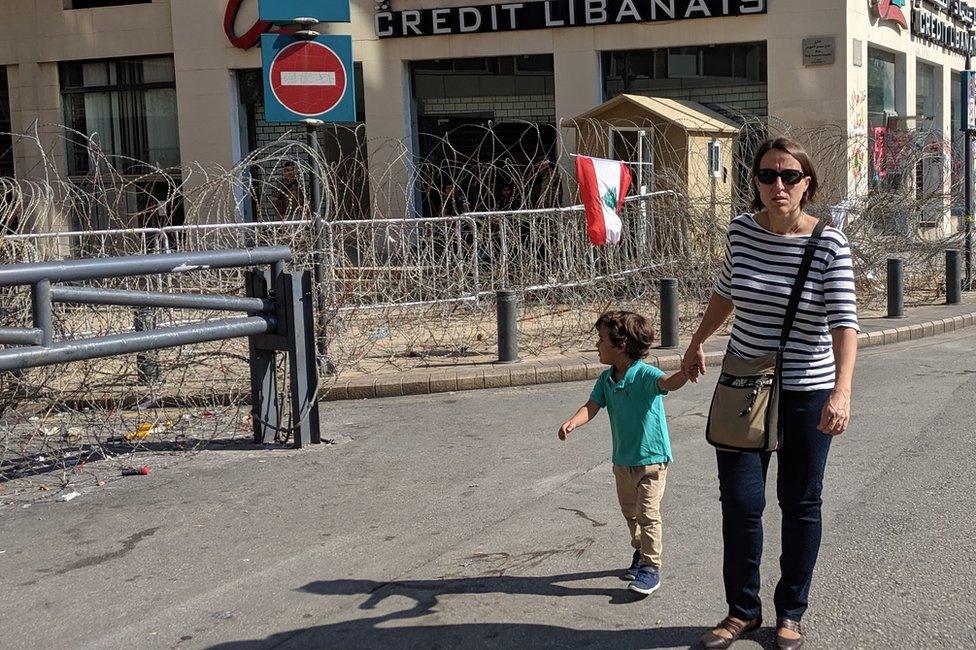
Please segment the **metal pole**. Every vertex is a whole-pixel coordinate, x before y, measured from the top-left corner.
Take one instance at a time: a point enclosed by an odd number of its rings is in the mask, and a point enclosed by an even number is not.
[[[0,287],[26,284],[35,285],[42,282],[54,283],[169,273],[174,273],[243,266],[257,266],[291,259],[291,251],[287,246],[244,249],[219,250],[87,259],[80,259],[0,265]]]
[[[974,217],[973,192],[973,133],[967,128],[965,134],[965,223],[964,227],[965,263],[964,291],[973,291],[972,254],[972,232]],[[965,70],[971,71],[971,54],[968,48],[965,60]],[[963,95],[964,102],[967,96]]]
[[[314,248],[312,259],[312,274],[314,282],[316,301],[316,323],[314,335],[317,354],[322,360],[324,373],[334,374],[334,367],[327,357],[327,340],[326,336],[327,316],[327,298],[325,290],[325,263],[326,241],[324,219],[330,208],[328,204],[328,193],[323,186],[324,178],[324,170],[322,164],[322,153],[318,135],[319,128],[325,123],[321,120],[307,119],[303,121],[306,127],[307,145],[312,156],[311,173],[311,197],[313,213],[313,224]]]
[[[898,318],[903,317],[904,313],[903,302],[903,261],[899,258],[889,258],[887,261],[887,293],[888,307],[887,318]]]
[[[51,280],[44,279],[36,282],[32,288],[32,307],[33,325],[42,332],[40,345],[44,347],[51,347],[53,340],[53,310],[51,298]]]
[[[276,318],[268,316],[249,317],[202,322],[147,331],[118,334],[92,339],[59,341],[47,347],[11,348],[0,350],[0,370],[10,370],[59,364],[81,360],[135,353],[166,347],[173,347],[268,333],[276,328]]]
[[[137,376],[140,383],[146,385],[154,383],[159,380],[161,372],[159,367],[157,350],[148,350],[136,354],[136,362]],[[155,314],[153,309],[143,306],[135,308],[133,327],[135,332],[146,332],[156,329]]]
[[[679,311],[678,306],[678,280],[674,278],[663,278],[660,282],[661,341],[661,347],[672,348],[678,346]]]
[[[517,292],[510,290],[500,290],[496,292],[497,306],[498,363],[513,363],[518,361],[517,330]]]
[[[946,261],[945,265],[946,279],[946,304],[957,304],[961,302],[962,275],[961,262],[961,251],[953,249],[946,251]]]

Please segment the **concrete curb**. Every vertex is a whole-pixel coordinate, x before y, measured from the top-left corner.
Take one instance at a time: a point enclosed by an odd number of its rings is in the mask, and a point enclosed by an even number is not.
[[[324,396],[325,401],[420,395],[468,390],[522,386],[596,379],[605,367],[593,358],[582,357],[553,360],[531,361],[505,365],[497,364],[484,368],[466,368],[424,371],[409,371],[396,375],[367,376],[339,382]],[[868,332],[858,334],[858,348],[864,348],[889,345],[935,336],[976,325],[976,312]],[[665,371],[674,371],[680,367],[681,354],[665,354],[649,355],[647,361]],[[706,352],[706,365],[720,366],[725,353],[721,351]]]

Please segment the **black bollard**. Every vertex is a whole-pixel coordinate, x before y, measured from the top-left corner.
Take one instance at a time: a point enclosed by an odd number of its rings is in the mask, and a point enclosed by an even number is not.
[[[889,258],[887,261],[887,280],[888,318],[898,318],[903,317],[904,313],[903,298],[903,260],[896,258]]]
[[[498,361],[500,363],[513,363],[518,361],[517,330],[517,295],[515,291],[509,290],[499,290],[496,295],[497,305]]]
[[[661,341],[661,347],[668,348],[673,348],[679,345],[678,335],[679,319],[678,296],[678,280],[674,278],[663,278],[660,282]]]
[[[946,261],[945,265],[946,275],[946,304],[957,304],[961,302],[962,279],[962,262],[961,251],[953,249],[946,250]]]

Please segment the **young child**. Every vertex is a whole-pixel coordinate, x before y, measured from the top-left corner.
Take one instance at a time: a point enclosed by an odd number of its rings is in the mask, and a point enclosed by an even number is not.
[[[631,566],[623,574],[630,581],[629,589],[642,594],[650,594],[659,588],[662,547],[662,529],[660,505],[664,493],[668,464],[673,461],[662,396],[683,386],[688,378],[680,371],[668,376],[659,369],[642,361],[654,340],[654,332],[648,320],[639,314],[625,311],[608,311],[600,316],[595,325],[599,335],[597,346],[600,362],[611,366],[599,376],[588,400],[558,431],[559,440],[565,440],[572,431],[591,420],[603,406],[607,407],[612,436],[612,458],[618,501],[629,528],[634,551]]]

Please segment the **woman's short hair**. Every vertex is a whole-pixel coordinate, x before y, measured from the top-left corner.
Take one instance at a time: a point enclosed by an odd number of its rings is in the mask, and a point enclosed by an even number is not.
[[[756,187],[755,182],[763,157],[772,150],[782,151],[794,157],[800,164],[803,171],[809,178],[809,185],[801,200],[801,208],[808,202],[815,201],[818,188],[818,177],[812,161],[808,153],[798,142],[786,137],[768,139],[761,143],[756,151],[752,165],[751,176],[753,183],[753,192],[752,209],[759,210],[764,207],[758,187]]]
[[[654,340],[655,332],[649,320],[640,314],[627,311],[616,310],[604,312],[597,320],[594,327],[598,330],[603,326],[606,330],[608,338],[614,347],[623,348],[629,358],[635,360],[645,357],[649,351]]]

